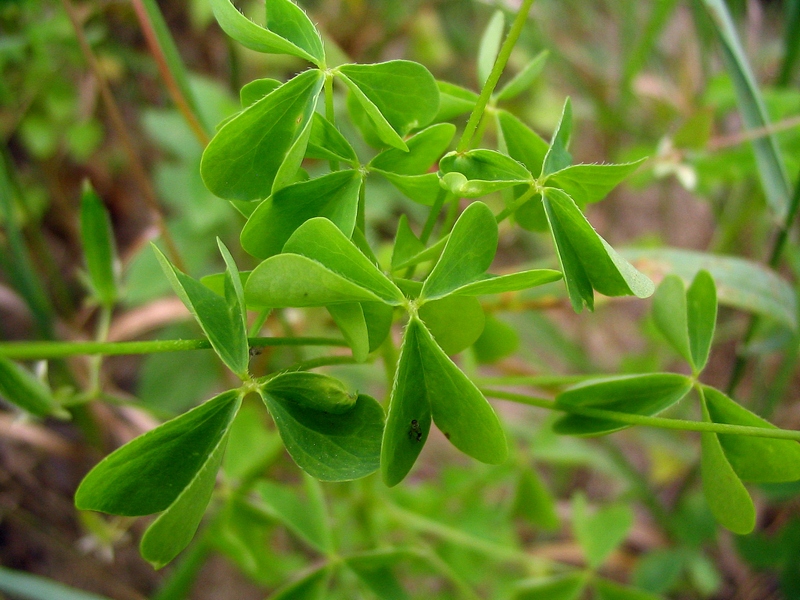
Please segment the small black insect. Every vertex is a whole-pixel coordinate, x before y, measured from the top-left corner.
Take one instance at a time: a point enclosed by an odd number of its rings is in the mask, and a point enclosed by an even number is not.
[[[418,420],[414,419],[411,422],[409,433],[409,439],[418,442],[422,440],[423,433],[420,426]]]
[[[263,351],[263,349],[259,347],[252,347],[249,349],[249,353],[250,357],[254,357],[260,355]]]

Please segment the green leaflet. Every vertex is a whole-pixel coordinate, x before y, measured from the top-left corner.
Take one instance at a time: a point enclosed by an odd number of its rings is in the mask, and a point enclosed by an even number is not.
[[[302,134],[307,133],[317,97],[322,88],[324,76],[317,70],[308,70],[295,77],[240,113],[221,128],[205,149],[201,162],[201,174],[208,189],[216,195],[225,199],[246,201],[267,198],[272,192],[274,183],[287,156],[297,153],[298,148],[292,148],[298,140],[302,142]]]
[[[690,364],[693,365],[692,353],[690,347],[687,317],[687,304],[685,288],[682,280],[677,275],[668,275],[660,283],[653,297],[652,312],[654,323],[676,352]]]
[[[390,148],[381,152],[372,159],[367,166],[371,170],[377,170],[381,172],[389,172],[401,175],[423,175],[438,160],[448,147],[455,133],[456,129],[454,125],[446,123],[440,123],[426,128],[405,141],[409,151],[405,152],[396,148]]]
[[[156,569],[162,568],[180,553],[191,541],[202,519],[215,487],[217,473],[221,464],[227,440],[227,435],[214,449],[191,481],[175,500],[146,530],[140,542],[140,550],[142,557],[149,561]]]
[[[264,78],[251,81],[243,86],[240,90],[240,103],[243,109],[248,107],[265,97],[283,84],[280,81],[272,78]]]
[[[370,259],[366,256],[329,220],[322,218],[314,218],[307,221],[294,232],[284,247],[284,252],[292,252],[316,261],[331,271],[374,294],[377,298],[361,298],[361,300],[371,300],[380,299],[388,304],[397,305],[404,301],[403,293],[378,268]]]
[[[470,112],[474,108],[479,96],[474,92],[457,85],[447,82],[441,81],[437,81],[437,86],[440,93],[440,100],[439,109],[434,120],[436,122],[448,121],[460,115]]]
[[[323,553],[333,551],[333,544],[329,522],[320,483],[305,473],[303,477],[307,500],[302,499],[294,488],[264,480],[260,481],[254,486],[263,503],[261,507],[266,511],[270,513],[294,533],[316,550]]]
[[[474,281],[484,274],[491,264],[497,248],[498,230],[494,215],[486,205],[480,202],[474,202],[459,217],[451,233],[441,256],[425,282],[420,297],[429,300],[439,298],[449,294],[461,287]]]
[[[572,130],[572,113],[571,102],[568,97],[565,102],[560,120],[558,124],[543,162],[541,176],[546,176],[566,168],[572,163],[572,156],[568,151]]]
[[[306,372],[287,372],[276,376],[268,380],[261,388],[263,392],[282,402],[292,403],[305,408],[333,414],[342,414],[352,410],[356,402],[356,397],[350,395],[342,382],[328,375]]]
[[[625,258],[634,262],[639,269],[648,274],[674,273],[681,276],[685,281],[691,281],[701,269],[707,270],[716,283],[716,291],[720,304],[756,313],[778,321],[794,330],[797,325],[796,297],[792,286],[778,274],[763,265],[734,256],[716,255],[671,248],[661,249],[629,249],[625,251]]]
[[[383,409],[372,397],[359,395],[353,408],[349,411],[339,414],[314,409],[271,394],[261,389],[261,395],[275,422],[288,452],[298,466],[312,476],[323,481],[346,481],[364,477],[378,469],[384,421]]]
[[[126,516],[141,516],[160,512],[170,507],[196,479],[209,461],[215,458],[215,451],[224,444],[228,429],[241,403],[238,391],[232,390],[219,395],[186,413],[169,421],[129,442],[106,457],[91,470],[81,483],[75,495],[75,505],[80,510],[92,510]]]
[[[561,264],[571,301],[576,312],[580,312],[584,304],[593,309],[593,289],[608,296],[634,295],[641,298],[647,297],[653,293],[654,285],[651,280],[634,268],[600,237],[571,198],[560,189],[546,187],[543,202]]]
[[[419,316],[430,331],[439,347],[448,355],[456,354],[470,346],[479,338],[483,330],[485,321],[484,313],[479,301],[473,297],[448,296],[424,304],[419,310]]]
[[[620,164],[584,164],[569,166],[548,176],[546,180],[548,185],[563,189],[580,206],[600,201],[604,198],[621,182],[631,174],[636,171],[645,159],[641,159],[635,162]]]
[[[703,369],[707,362],[714,335],[717,313],[717,302],[715,282],[707,271],[701,270],[696,275],[686,294],[687,316],[687,321],[692,361],[695,367],[699,371]]]
[[[198,281],[176,269],[160,251],[153,244],[153,249],[161,265],[175,292],[195,317],[221,360],[241,379],[248,379],[249,355],[244,304],[240,277],[233,261],[226,249],[220,243],[220,248],[226,261],[228,268],[224,276],[224,297],[220,296]]]
[[[382,442],[380,464],[382,478],[385,484],[390,487],[400,483],[412,468],[428,437],[432,421],[431,408],[421,357],[418,347],[418,340],[422,326],[415,320],[410,320],[404,333],[391,393],[387,419]]]
[[[351,164],[356,168],[358,164],[358,158],[355,151],[347,140],[332,123],[319,113],[315,112],[312,118],[312,124],[306,152],[306,157],[326,160],[343,161]]]
[[[273,27],[277,22],[279,31],[270,31],[269,24],[267,29],[254,23],[237,10],[230,0],[210,0],[214,16],[225,33],[246,47],[259,52],[278,54],[288,54],[302,58],[320,67],[324,65],[321,40],[319,44],[319,56],[314,50],[313,45],[307,43],[306,35],[301,35],[300,31],[308,31],[309,26],[313,31],[313,26],[303,12],[287,0],[268,0],[266,9],[273,9]],[[311,53],[297,43],[312,49]],[[292,38],[282,37],[287,34]]]
[[[701,473],[704,495],[714,517],[721,525],[733,532],[742,535],[750,533],[755,525],[755,509],[751,498],[726,456],[717,434],[705,431],[701,436]],[[712,422],[706,400],[700,395],[704,422]]]
[[[439,177],[436,173],[429,173],[417,175],[400,175],[395,173],[373,170],[385,178],[391,183],[403,194],[410,199],[420,204],[428,206],[433,205],[438,193],[442,190]]]
[[[523,165],[508,156],[492,150],[484,149],[477,149],[462,153],[450,152],[440,160],[439,167],[442,175],[442,185],[454,194],[463,197],[472,198],[484,195],[521,184],[531,184],[533,180],[532,176]]]
[[[587,510],[586,499],[581,493],[574,497],[572,504],[573,526],[576,537],[586,556],[588,564],[592,569],[596,569],[602,565],[606,559],[626,538],[634,522],[634,514],[629,506],[622,504],[603,507],[590,515]]]
[[[32,374],[28,370],[4,357],[0,357],[0,396],[7,401],[34,415],[41,417],[52,415],[63,418],[69,417],[69,413],[59,406],[46,385]]]
[[[542,50],[533,58],[527,63],[525,67],[503,86],[496,95],[496,100],[511,100],[529,88],[542,71],[549,55],[549,50]]]
[[[303,50],[315,59],[313,62],[318,66],[323,66],[325,62],[325,54],[322,40],[314,25],[302,9],[297,6],[290,0],[266,0],[266,25],[267,29],[277,34]]]
[[[589,573],[578,572],[544,577],[539,577],[520,581],[514,587],[513,600],[578,600],[581,596],[589,581]]]
[[[693,380],[682,375],[666,373],[622,376],[586,382],[559,394],[556,398],[556,405],[568,411],[570,407],[585,408],[594,408],[625,413],[652,416],[673,405],[685,396],[691,388]],[[569,414],[558,419],[553,426],[553,430],[560,434],[581,435],[598,435],[620,430],[630,426],[613,420],[583,416],[579,414]]]
[[[505,23],[504,15],[501,10],[496,10],[492,16],[481,38],[478,51],[477,68],[478,82],[481,87],[485,84],[493,67],[499,51],[503,36]]]
[[[428,435],[431,418],[450,441],[463,452],[483,462],[500,465],[506,458],[508,451],[504,433],[494,410],[475,386],[444,353],[420,319],[412,317],[406,329],[391,397],[381,456],[382,477],[390,487],[400,482],[412,467]]]
[[[767,483],[795,481],[800,479],[800,444],[794,441],[731,435],[717,434],[717,438],[730,465],[741,480],[750,482]],[[703,390],[709,417],[712,422],[775,429],[775,426],[752,413],[718,390],[704,385]]]
[[[245,287],[245,298],[248,306],[277,308],[288,307],[324,306],[336,303],[370,301],[382,301],[374,293],[328,269],[318,262],[296,254],[281,254],[267,259],[254,269],[248,278]]]
[[[399,219],[391,260],[391,265],[393,270],[397,270],[401,264],[419,254],[425,250],[425,245],[416,236],[411,229],[408,223],[408,219],[406,215],[402,214]]]
[[[490,364],[513,354],[518,350],[520,343],[519,335],[514,327],[513,327],[490,314],[486,316],[484,328],[480,336],[473,345],[473,350],[477,361],[482,364]]]
[[[355,303],[328,304],[327,309],[334,321],[341,331],[352,351],[354,359],[359,362],[363,362],[367,357],[370,351],[369,332],[361,303]]]
[[[334,171],[319,178],[290,185],[279,190],[260,204],[249,218],[241,233],[241,244],[246,251],[257,258],[267,258],[281,252],[285,244],[295,230],[309,219],[315,217],[325,217],[333,223],[349,238],[352,234],[355,227],[359,193],[363,180],[359,171],[353,170]]]
[[[560,521],[556,512],[556,501],[552,494],[534,469],[523,467],[518,478],[513,507],[513,513],[524,518],[536,527],[549,531],[556,531],[559,527]]]
[[[515,116],[507,111],[501,109],[497,111],[496,115],[498,130],[501,135],[506,151],[510,157],[524,165],[530,173],[541,173],[544,160],[550,146],[542,138]]]
[[[502,293],[523,290],[557,281],[562,278],[561,272],[549,269],[538,269],[497,276],[489,275],[484,278],[465,285],[450,293],[457,296],[473,296]]]
[[[373,352],[378,349],[388,336],[390,332],[394,316],[394,308],[381,302],[362,302],[361,305],[367,327],[369,346],[369,352]]]
[[[87,182],[81,198],[80,228],[83,251],[90,282],[95,296],[102,306],[111,307],[115,303],[118,294],[117,285],[117,260],[116,249],[109,215],[101,199]]]
[[[386,62],[368,65],[347,64],[337,68],[337,73],[344,81],[372,122],[383,142],[389,145],[403,150],[407,148],[401,137],[416,129],[426,126],[432,121],[438,111],[439,93],[435,79],[425,67],[417,63],[403,60],[394,60]]]

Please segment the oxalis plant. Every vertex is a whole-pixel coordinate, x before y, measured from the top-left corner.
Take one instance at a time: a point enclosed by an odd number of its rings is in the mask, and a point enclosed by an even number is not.
[[[165,275],[201,327],[215,353],[242,383],[139,437],[104,458],[83,480],[74,498],[77,508],[125,516],[158,515],[141,538],[141,554],[157,568],[166,565],[190,543],[208,507],[236,416],[246,395],[260,395],[293,462],[313,479],[333,482],[360,479],[379,470],[385,486],[397,486],[409,474],[435,425],[456,449],[483,463],[499,465],[508,459],[509,449],[503,426],[487,396],[561,412],[552,429],[562,435],[601,436],[635,425],[701,432],[703,494],[716,520],[730,531],[745,535],[755,527],[755,506],[744,484],[800,480],[799,432],[778,429],[700,379],[709,357],[717,315],[717,290],[711,274],[699,269],[688,287],[676,274],[665,277],[658,287],[612,248],[594,229],[582,212],[587,204],[599,201],[641,164],[571,164],[572,109],[568,99],[549,143],[500,105],[527,88],[540,71],[546,55],[537,56],[499,91],[496,87],[533,2],[524,1],[502,44],[503,18],[493,20],[486,34],[498,42],[483,64],[481,94],[435,79],[423,65],[408,60],[329,66],[322,38],[304,12],[289,0],[267,0],[265,27],[248,20],[227,0],[211,0],[215,17],[228,35],[251,50],[299,57],[314,65],[286,82],[260,78],[241,89],[242,110],[219,125],[202,158],[201,173],[206,186],[247,218],[240,237],[242,248],[261,262],[251,271],[240,271],[226,246],[218,245],[227,270],[199,281],[178,269],[154,246]],[[504,390],[479,388],[451,358],[477,342],[486,320],[478,297],[562,284],[575,311],[594,308],[595,295],[652,297],[652,320],[692,374],[656,373],[588,379],[548,399]],[[251,354],[274,339],[253,337],[273,309],[325,307],[340,330],[353,358],[337,354],[301,362],[283,371],[264,374],[251,370]],[[591,569],[519,590],[522,596],[567,588],[576,594],[593,585],[602,598],[633,598],[627,590],[594,575],[631,523],[612,512],[588,516],[581,498],[575,501],[575,527]],[[419,237],[401,216],[389,264],[379,263],[364,233],[370,180],[382,178],[429,211]],[[116,301],[113,240],[100,198],[86,190],[82,210],[88,277],[100,304],[108,308]],[[498,246],[498,224],[504,221],[550,234],[560,270],[544,268],[489,274]],[[380,351],[392,381],[387,406],[312,368],[336,363],[371,361]],[[1,359],[0,393],[40,417],[64,412],[40,381],[15,363]],[[335,122],[334,84],[346,91],[349,117],[364,140],[379,151],[365,164]],[[401,557],[402,553],[351,557],[347,565],[372,586],[366,574]],[[323,587],[337,562],[332,560],[280,596]],[[691,395],[703,418],[693,421],[656,416]],[[499,148],[472,148],[488,123],[497,128]],[[310,179],[302,167],[306,158],[329,162],[329,173]],[[331,536],[301,532],[319,548],[335,557]],[[499,192],[505,205],[497,214],[478,198]],[[456,126],[446,122],[469,112],[469,118],[452,152]],[[399,355],[394,355],[393,325],[403,327]],[[308,494],[319,502],[319,487],[307,478]],[[616,534],[593,535],[606,521]],[[299,338],[290,343],[327,343]]]

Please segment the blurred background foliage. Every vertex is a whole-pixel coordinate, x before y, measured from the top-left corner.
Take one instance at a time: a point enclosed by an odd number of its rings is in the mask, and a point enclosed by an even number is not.
[[[494,468],[467,461],[441,439],[432,439],[411,479],[389,491],[376,480],[320,485],[303,480],[261,412],[245,404],[226,461],[222,498],[240,481],[259,477],[258,496],[215,514],[192,547],[171,567],[154,573],[135,552],[142,524],[74,512],[71,493],[90,465],[111,448],[224,388],[224,369],[209,351],[106,359],[101,399],[70,423],[18,423],[4,411],[0,426],[0,564],[113,598],[262,598],[318,563],[321,530],[347,549],[396,548],[352,561],[327,598],[574,598],[582,592],[569,568],[585,565],[593,542],[611,548],[598,567],[603,577],[639,588],[622,592],[599,582],[594,593],[600,598],[800,598],[799,485],[758,485],[759,528],[754,535],[739,538],[716,529],[697,487],[697,437],[636,428],[599,441],[555,437],[546,415],[515,406],[499,406],[515,448],[514,460]],[[170,289],[147,242],[169,231],[187,270],[197,277],[221,270],[214,236],[237,250],[241,214],[206,190],[199,176],[202,134],[239,109],[238,88],[257,77],[285,78],[306,66],[299,60],[250,52],[222,35],[205,0],[161,1],[158,6],[186,70],[201,136],[175,105],[136,12],[146,1],[2,0],[0,6],[0,134],[4,142],[1,169],[0,336],[4,339],[90,339],[99,313],[86,289],[78,219],[82,181],[89,179],[110,211],[122,265],[123,292],[109,327],[110,340],[198,337],[199,331]],[[567,95],[572,97],[576,120],[573,150],[576,163],[617,162],[650,157],[636,175],[604,202],[587,208],[590,221],[612,245],[659,250],[666,246],[767,262],[777,223],[766,207],[762,184],[710,18],[700,0],[538,1],[508,66],[505,82],[543,49],[549,53],[542,73],[525,93],[499,104],[549,139]],[[645,301],[599,301],[596,312],[576,316],[565,299],[548,293],[506,296],[485,308],[490,315],[483,336],[459,361],[474,378],[529,376],[537,390],[559,389],[579,374],[640,372],[682,368],[655,330]],[[364,63],[403,58],[422,62],[440,79],[478,90],[477,45],[495,9],[514,11],[517,3],[461,0],[311,0],[300,2],[341,57]],[[725,388],[738,355],[748,357],[737,395],[745,405],[785,428],[800,429],[797,389],[798,333],[776,320],[760,319],[743,347],[750,320],[742,311],[723,309],[706,382]],[[729,2],[791,180],[800,172],[800,95],[796,62],[800,39],[800,1]],[[400,214],[420,225],[426,213],[386,183],[371,182],[367,234],[382,260],[388,258]],[[542,235],[503,224],[497,264],[552,263],[552,250]],[[336,335],[336,328],[325,311],[278,310],[265,324],[264,335]],[[72,359],[48,365],[56,394],[68,399],[86,387],[87,360]],[[385,374],[375,364],[328,368],[352,388],[385,398]],[[253,359],[268,372],[315,355],[315,349],[269,348]],[[789,282],[800,276],[800,250],[791,235],[778,269]],[[246,1],[239,8],[258,21],[264,5]],[[490,124],[482,133],[484,146],[495,147],[496,133]],[[587,502],[605,512],[579,519]],[[345,98],[338,90],[337,114],[346,115]],[[0,589],[12,590],[8,573],[2,571]],[[250,269],[253,261],[239,251],[239,266]],[[316,598],[307,590],[281,597]],[[29,580],[28,593],[47,581]],[[375,153],[361,143],[360,157]]]

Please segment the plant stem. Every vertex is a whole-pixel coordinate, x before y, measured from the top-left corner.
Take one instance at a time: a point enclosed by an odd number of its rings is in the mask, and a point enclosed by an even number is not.
[[[80,355],[124,355],[147,354],[181,351],[210,349],[212,344],[206,339],[189,339],[187,340],[165,340],[114,342],[23,342],[0,343],[0,356],[20,360],[38,360]],[[294,337],[288,338],[252,337],[247,339],[251,347],[280,346],[349,346],[344,340],[332,338],[316,337]]]
[[[103,354],[97,354],[92,357],[90,367],[89,387],[88,394],[90,398],[94,398],[100,395],[102,390],[100,380],[103,358]],[[97,328],[96,339],[96,343],[103,343],[107,341],[112,315],[112,306],[101,306]]]
[[[766,264],[773,269],[777,268],[787,242],[789,233],[800,208],[800,176],[799,174],[786,216],[776,236]],[[740,353],[737,353],[727,390],[728,395],[733,395],[744,375],[747,366],[748,358]],[[745,348],[752,339],[759,323],[758,316],[751,316],[742,343]]]
[[[720,423],[692,421],[649,416],[585,407],[557,405],[554,401],[542,398],[498,390],[482,389],[482,393],[487,396],[551,410],[556,410],[584,416],[615,421],[622,424],[636,425],[666,429],[701,432],[710,432],[722,434],[800,441],[800,431],[735,425]]]
[[[72,25],[81,50],[97,82],[99,90],[111,123],[119,138],[128,159],[130,169],[133,176],[138,182],[143,198],[154,215],[159,232],[164,241],[169,256],[172,261],[179,269],[186,271],[185,264],[169,231],[166,226],[165,220],[154,189],[149,177],[135,149],[135,145],[126,125],[119,108],[116,103],[105,75],[84,33],[81,22],[71,0],[61,0],[65,10]]]
[[[463,132],[457,147],[457,152],[463,152],[468,149],[483,115],[488,103],[526,22],[533,0],[523,0],[521,6],[497,56],[495,63],[477,101]]]
[[[323,356],[315,358],[301,361],[291,367],[286,371],[305,371],[324,366],[330,366],[352,364],[358,364],[352,356]]]
[[[201,146],[205,147],[209,141],[209,137],[198,116],[196,107],[192,97],[185,71],[180,73],[174,73],[169,64],[182,67],[181,59],[158,7],[154,0],[132,0],[133,6],[142,29],[145,39],[167,89],[174,102],[194,134]]]
[[[433,231],[433,229],[443,206],[454,199],[451,193],[447,192],[444,188],[440,188],[436,198],[430,210],[419,239],[423,244],[427,244]]]

